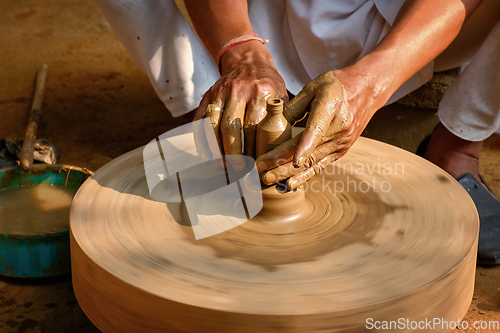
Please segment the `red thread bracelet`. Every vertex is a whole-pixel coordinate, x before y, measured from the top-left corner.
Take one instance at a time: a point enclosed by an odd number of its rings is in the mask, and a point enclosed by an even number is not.
[[[242,36],[232,39],[222,47],[218,53],[217,62],[220,75],[221,73],[222,75],[221,61],[223,56],[227,50],[236,45],[244,43],[255,40],[259,41],[263,44],[265,44],[269,42],[269,40],[258,37],[258,35],[244,35],[246,36]]]

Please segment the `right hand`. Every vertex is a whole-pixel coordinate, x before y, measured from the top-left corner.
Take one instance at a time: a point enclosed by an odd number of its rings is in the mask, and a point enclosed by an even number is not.
[[[205,118],[210,118],[222,155],[240,155],[245,154],[255,158],[255,134],[258,123],[264,118],[266,111],[266,102],[268,98],[281,98],[287,101],[288,97],[284,81],[277,71],[275,67],[270,54],[263,44],[258,41],[251,41],[231,47],[222,58],[222,76],[205,94],[199,106],[196,110],[194,120]],[[205,160],[211,158],[211,153],[203,143],[203,132],[195,130],[194,132],[197,151]],[[231,159],[233,166],[237,171],[245,166],[238,166],[238,159]],[[245,150],[243,153],[241,132],[242,128],[244,132],[244,144]]]

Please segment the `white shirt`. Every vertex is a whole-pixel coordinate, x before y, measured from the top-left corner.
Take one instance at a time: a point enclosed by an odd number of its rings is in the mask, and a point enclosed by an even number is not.
[[[389,30],[404,0],[312,0],[308,1],[292,0],[248,0],[249,16],[254,30],[260,37],[271,40],[267,45],[277,69],[285,81],[288,90],[296,95],[305,84],[323,72],[344,67],[352,64],[372,50]],[[133,59],[148,76],[156,92],[173,116],[179,116],[196,108],[205,92],[220,78],[216,64],[205,49],[173,0],[154,1],[142,0],[96,0],[107,19]],[[404,84],[390,99],[389,104],[418,88],[432,77],[432,62]]]

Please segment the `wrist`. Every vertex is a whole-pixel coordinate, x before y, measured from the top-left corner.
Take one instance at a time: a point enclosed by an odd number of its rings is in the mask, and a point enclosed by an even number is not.
[[[365,117],[370,118],[386,103],[384,95],[386,90],[384,86],[375,80],[371,73],[361,66],[352,65],[341,69],[331,71],[334,76],[340,81],[343,87],[345,101],[350,109],[356,110],[358,117]]]
[[[228,42],[222,46],[218,53],[216,60],[219,69],[219,73],[222,73],[221,66],[221,60],[224,54],[233,47],[242,44],[254,41],[258,41],[262,43],[263,44],[265,44],[269,42],[269,40],[265,40],[259,37],[255,34],[251,34],[253,35],[244,35],[232,39]]]
[[[263,62],[272,63],[272,59],[271,55],[261,40],[249,40],[249,41],[242,43],[234,45],[229,48],[220,56],[219,69],[221,76],[225,71],[229,70],[236,65],[236,66],[240,66],[244,64],[250,64],[254,63]]]
[[[398,82],[398,76],[387,62],[388,59],[383,57],[376,60],[377,56],[369,55],[364,57],[352,65],[341,69],[332,71],[335,76],[341,81],[346,89],[350,90],[350,95],[356,100],[350,101],[353,106],[358,104],[364,108],[373,115],[376,111],[384,106],[393,94],[403,82]]]

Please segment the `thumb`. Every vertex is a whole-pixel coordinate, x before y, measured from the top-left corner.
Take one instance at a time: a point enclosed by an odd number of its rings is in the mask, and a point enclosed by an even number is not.
[[[310,104],[314,97],[315,92],[311,89],[309,87],[310,84],[307,84],[292,100],[285,104],[283,114],[287,121],[291,123],[292,126],[304,118],[307,114]]]

